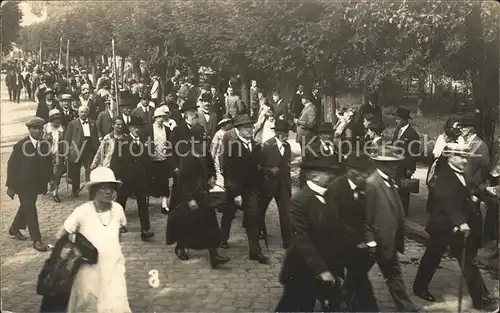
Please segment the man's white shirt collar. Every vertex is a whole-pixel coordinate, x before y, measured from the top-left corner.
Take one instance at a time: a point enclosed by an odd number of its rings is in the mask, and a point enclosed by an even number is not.
[[[409,126],[409,124],[407,124],[400,129],[400,133],[398,134],[402,135],[406,130]]]
[[[351,189],[351,190],[355,190],[357,187],[356,183],[355,185],[353,181],[348,178],[347,179],[347,180]]]
[[[29,137],[29,138],[34,147],[37,147],[38,141],[39,140],[35,140],[30,134]]]
[[[474,134],[470,135],[466,142],[466,144],[470,145],[470,144],[477,136],[477,134]]]
[[[384,179],[384,183],[385,183],[387,187],[390,187],[390,183],[387,181],[390,179],[389,176],[384,173],[384,172],[377,168],[377,171],[380,176]]]
[[[239,131],[236,127],[235,130],[235,131],[238,137],[245,145],[250,146],[251,146],[251,141],[246,139],[241,136],[240,135]]]
[[[326,204],[326,202],[324,198],[325,192],[326,194],[327,189],[320,186],[309,180],[305,182],[309,188],[316,193],[315,195],[316,197],[321,203]]]

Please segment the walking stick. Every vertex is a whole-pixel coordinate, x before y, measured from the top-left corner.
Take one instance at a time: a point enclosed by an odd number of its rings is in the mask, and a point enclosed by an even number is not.
[[[460,266],[461,271],[460,276],[459,284],[458,305],[457,312],[460,313],[462,312],[462,302],[463,294],[464,274],[463,276],[464,271],[466,254],[466,241],[469,234],[469,232],[465,232],[464,235],[463,240],[463,244],[461,253]]]

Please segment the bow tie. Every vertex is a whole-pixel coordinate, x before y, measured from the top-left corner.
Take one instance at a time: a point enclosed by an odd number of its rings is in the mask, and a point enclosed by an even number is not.
[[[463,175],[464,175],[464,171],[452,169],[454,173],[455,172],[456,174]]]
[[[81,123],[82,121],[82,124],[88,124],[88,121],[85,120],[84,122],[82,119]]]

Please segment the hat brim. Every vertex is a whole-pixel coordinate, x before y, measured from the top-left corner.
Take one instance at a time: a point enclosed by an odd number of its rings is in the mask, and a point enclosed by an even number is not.
[[[219,126],[226,124],[227,124],[233,121],[232,119],[226,118],[224,119],[223,119],[220,121],[218,123]]]
[[[234,123],[233,125],[235,128],[238,127],[243,126],[254,125],[254,122],[252,121],[245,121],[247,122]]]
[[[58,113],[54,115],[48,117],[48,121],[53,121],[53,120],[62,118],[63,115],[60,113]]]
[[[153,118],[160,117],[165,117],[168,115],[165,113],[161,114],[158,114],[153,116]]]
[[[370,159],[375,161],[386,162],[391,162],[400,161],[406,159],[402,156],[397,156],[399,157],[393,156],[379,156],[375,155],[377,156],[370,156]]]
[[[95,181],[93,182],[91,181],[86,184],[86,188],[88,189],[93,186],[106,183],[112,183],[117,185],[117,187],[120,187],[123,183],[122,181],[116,180],[111,180],[107,181]]]
[[[450,155],[458,155],[466,157],[479,157],[482,155],[470,152],[458,150],[446,150],[442,152],[442,155],[446,157]]]

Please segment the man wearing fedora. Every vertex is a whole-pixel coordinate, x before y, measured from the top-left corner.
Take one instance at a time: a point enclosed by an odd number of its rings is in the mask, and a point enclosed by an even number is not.
[[[126,90],[121,90],[120,93],[119,109],[120,113],[119,115],[123,120],[127,133],[128,131],[128,125],[130,124],[131,120],[131,113],[133,109],[136,104],[134,100],[130,91]]]
[[[342,163],[345,173],[335,178],[328,186],[328,191],[326,195],[326,201],[337,214],[338,221],[341,225],[336,244],[336,248],[338,252],[338,259],[341,273],[345,268],[347,272],[346,283],[347,290],[355,294],[351,304],[352,311],[359,312],[378,312],[379,310],[368,273],[372,266],[376,243],[374,234],[371,226],[366,219],[366,207],[365,186],[370,164],[368,157],[363,155],[357,156],[352,152]]]
[[[261,179],[259,171],[259,146],[252,140],[253,134],[253,122],[249,115],[245,114],[240,114],[234,118],[234,128],[224,134],[222,147],[224,153],[222,167],[222,171],[224,179],[225,187],[228,193],[229,203],[233,204],[230,209],[226,210],[223,214],[221,222],[221,228],[223,235],[222,247],[228,247],[227,243],[230,233],[231,224],[238,206],[244,211],[244,218],[243,225],[246,230],[249,247],[249,258],[263,264],[269,264],[269,257],[262,253],[259,241],[259,233],[261,226],[261,211],[258,204],[259,183]]]
[[[287,141],[289,129],[289,123],[285,120],[276,120],[274,127],[275,137],[266,140],[262,145],[259,164],[260,164],[261,175],[262,181],[259,200],[259,207],[262,211],[261,218],[261,230],[264,236],[267,236],[267,229],[265,223],[266,212],[270,202],[274,198],[277,204],[281,231],[283,247],[286,250],[290,244],[290,239],[291,235],[289,223],[289,214],[291,194],[291,176],[290,172],[291,150],[289,143]]]
[[[37,117],[30,119],[26,124],[30,135],[17,142],[14,146],[7,165],[7,178],[6,182],[7,190],[7,195],[13,200],[16,194],[19,198],[20,206],[12,224],[9,229],[9,234],[18,240],[26,240],[27,238],[19,231],[28,227],[33,245],[34,249],[42,252],[48,249],[42,242],[38,221],[36,202],[38,195],[43,194],[47,191],[47,185],[51,177],[52,171],[50,152],[49,153],[50,146],[47,142],[42,140],[43,132],[43,126],[45,122],[42,118]]]
[[[150,169],[151,163],[146,137],[140,132],[143,127],[143,121],[139,118],[133,117],[128,125],[129,133],[126,137],[126,142],[120,142],[118,157],[119,161],[125,170],[121,176],[124,185],[118,190],[117,202],[121,204],[125,210],[126,204],[128,198],[134,196],[136,200],[137,204],[141,233],[141,240],[146,241],[155,235],[151,230],[149,211],[147,201],[148,193],[148,189],[150,181]]]
[[[339,294],[329,288],[338,287],[342,284],[343,268],[339,267],[339,252],[336,248],[338,244],[338,233],[341,228],[338,222],[337,213],[334,206],[327,204],[326,199],[327,187],[339,173],[340,169],[331,159],[333,157],[320,157],[307,160],[302,166],[303,170],[307,170],[306,185],[293,195],[289,215],[292,236],[290,246],[287,250],[283,263],[280,275],[280,282],[284,287],[284,291],[275,311],[280,312],[312,312],[314,308],[316,299],[325,296],[319,291],[327,289],[330,294]],[[330,306],[332,312],[339,311],[339,297]]]
[[[48,120],[48,115],[50,110],[55,109],[60,109],[60,107],[59,103],[54,97],[55,94],[52,88],[46,88],[45,91],[45,98],[38,103],[36,111],[36,117],[40,117],[46,121]]]
[[[96,123],[88,118],[89,112],[89,108],[86,106],[81,106],[78,111],[78,118],[69,122],[64,134],[64,140],[68,145],[69,149],[68,158],[68,175],[71,180],[72,186],[72,197],[77,197],[80,190],[80,173],[82,165],[85,169],[85,173],[86,181],[88,181],[90,172],[90,166],[99,145]]]
[[[417,159],[420,154],[420,136],[409,123],[411,118],[409,110],[404,108],[397,108],[396,112],[392,115],[396,116],[396,120],[397,126],[393,134],[392,141],[392,145],[400,149],[404,158],[399,163],[396,179],[400,182],[404,179],[410,179],[415,171]],[[410,191],[405,188],[403,185],[399,190],[400,197],[403,204],[405,216],[408,216],[410,197]]]
[[[374,240],[376,244],[375,259],[385,280],[392,298],[396,306],[397,312],[416,312],[418,309],[408,295],[402,276],[402,272],[397,252],[404,253],[404,209],[399,194],[395,178],[399,169],[399,164],[404,158],[397,147],[384,145],[370,155],[370,157],[375,164],[375,169],[371,175],[367,178],[365,190],[366,196],[366,210],[367,222],[374,234]]]
[[[417,296],[432,302],[436,300],[428,288],[433,276],[439,265],[443,255],[449,246],[452,255],[464,266],[462,274],[464,278],[475,309],[490,311],[498,311],[498,304],[492,298],[484,283],[477,265],[476,256],[482,240],[482,217],[474,202],[475,197],[468,188],[469,178],[466,174],[468,159],[474,155],[468,146],[454,143],[449,143],[443,152],[447,159],[447,163],[440,171],[435,183],[433,198],[436,204],[427,222],[426,231],[430,236],[427,242],[427,248],[421,260],[413,286],[413,290]],[[462,252],[465,248],[465,260],[462,260]]]

